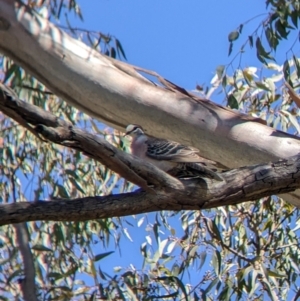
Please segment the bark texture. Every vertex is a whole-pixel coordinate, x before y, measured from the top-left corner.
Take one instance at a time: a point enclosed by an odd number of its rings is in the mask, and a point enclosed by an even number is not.
[[[103,218],[118,216],[123,216],[162,210],[195,210],[211,208],[228,205],[232,205],[261,198],[273,194],[279,194],[293,191],[300,187],[300,156],[296,156],[289,159],[265,165],[260,165],[231,170],[222,174],[226,181],[217,183],[210,180],[206,180],[200,179],[196,180],[182,181],[182,187],[175,188],[163,187],[156,187],[156,194],[142,190],[130,193],[97,197],[89,197],[71,200],[58,199],[46,201],[28,202],[24,202],[0,205],[0,225],[40,220],[65,221],[80,221]]]

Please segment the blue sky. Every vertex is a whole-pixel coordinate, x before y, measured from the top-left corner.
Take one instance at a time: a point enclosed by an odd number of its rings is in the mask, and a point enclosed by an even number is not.
[[[79,18],[71,20],[72,25],[113,35],[121,41],[129,63],[155,71],[169,80],[189,90],[194,89],[197,84],[209,84],[217,66],[221,64],[226,65],[232,60],[232,56],[239,51],[238,43],[234,44],[233,55],[228,58],[228,34],[235,29],[242,23],[256,16],[266,12],[265,7],[265,1],[251,0],[231,0],[227,1],[213,0],[191,0],[187,1],[161,0],[126,1],[92,0],[88,1],[78,0],[84,19],[84,23],[79,22]],[[119,258],[119,251],[100,262],[101,268],[109,273],[113,273],[112,266],[128,266],[131,262],[140,268],[142,263],[142,257],[140,253],[140,244],[145,241],[145,223],[139,228],[135,229],[128,226],[128,230],[134,242],[124,239],[122,245],[122,258]],[[266,15],[257,18],[247,24],[239,41],[244,42]],[[243,56],[243,66],[259,66],[260,64],[256,58],[255,49],[246,52]],[[179,215],[173,219],[174,227],[181,233]],[[112,250],[114,246],[105,250],[95,250],[96,254]],[[278,64],[282,64],[286,54],[283,54]],[[154,215],[150,214],[148,218],[152,219]],[[209,267],[204,265],[203,271]]]
[[[221,64],[227,64],[232,58],[228,58],[228,34],[235,29],[242,23],[262,13],[266,13],[264,1],[252,0],[233,0],[225,1],[215,0],[205,1],[196,0],[182,1],[167,0],[119,1],[98,0],[84,1],[79,2],[84,18],[84,23],[76,22],[76,25],[89,29],[100,31],[116,36],[121,42],[125,50],[129,63],[158,72],[166,78],[187,89],[194,89],[196,84],[209,83],[217,66]],[[264,15],[254,20],[245,27],[240,41],[244,42]],[[243,62],[246,67],[258,63],[253,49],[249,54],[243,56]],[[234,47],[233,55],[239,48]]]

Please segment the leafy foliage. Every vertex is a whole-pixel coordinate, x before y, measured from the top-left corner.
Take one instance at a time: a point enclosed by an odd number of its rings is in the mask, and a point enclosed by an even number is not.
[[[0,183],[1,187],[1,202],[6,203],[23,201],[31,201],[56,197],[63,198],[72,198],[90,195],[101,195],[132,190],[132,185],[121,179],[104,166],[75,151],[42,141],[11,120],[2,115],[0,126],[2,141],[2,147]],[[44,298],[52,299],[58,296],[67,297],[81,295],[88,290],[83,288],[84,282],[75,276],[79,273],[86,273],[92,277],[96,276],[94,261],[98,261],[104,258],[97,254],[92,246],[100,245],[102,256],[112,239],[117,247],[121,236],[120,219],[107,219],[82,223],[61,223],[47,222],[27,223],[26,227],[30,238],[29,242],[36,267],[36,283]],[[20,69],[6,77],[6,81],[11,83],[20,96],[37,105],[56,113],[58,117],[72,121],[76,125],[84,127],[103,136],[112,143],[121,148],[127,149],[120,139],[109,130],[48,92],[45,87]],[[1,290],[9,292],[13,295],[18,296],[20,291],[16,282],[23,276],[20,253],[15,241],[17,233],[16,226],[1,227],[0,234],[2,260],[1,261]],[[2,59],[2,67],[4,71],[15,69],[15,64],[6,58]],[[23,86],[33,88],[29,90]]]
[[[162,212],[129,217],[97,220],[85,222],[29,222],[25,224],[35,270],[35,280],[38,297],[44,300],[196,300],[289,300],[294,290],[298,291],[299,279],[299,211],[278,197],[274,196],[241,205],[224,207],[206,211]],[[101,195],[131,191],[134,187],[102,165],[87,158],[82,154],[38,139],[13,121],[0,115],[1,147],[0,191],[1,203],[32,201],[53,197],[72,198],[89,195]],[[282,40],[287,38],[291,30],[298,26],[299,1],[266,1],[272,11],[245,43],[256,48],[258,60],[263,64],[260,68],[239,66],[230,73],[231,64],[219,66],[209,88],[204,91],[208,98],[218,90],[224,98],[224,102],[230,107],[263,119],[272,127],[299,135],[299,111],[287,93],[283,84],[286,79],[297,91],[300,72],[299,59],[294,54],[281,65],[275,64],[273,54]],[[128,146],[118,133],[108,128],[70,106],[50,92],[39,82],[6,57],[1,57],[2,81],[12,86],[20,97],[92,132],[102,135],[110,142],[126,151]],[[18,230],[16,224],[0,228],[0,280],[1,300],[21,299],[20,281],[24,276],[24,259],[18,237]],[[126,58],[125,53],[118,39],[102,33],[73,28],[68,21],[68,13],[72,12],[82,19],[80,9],[75,1],[54,1],[29,1],[30,6],[51,19],[58,20],[65,16],[68,30],[73,36],[84,41],[94,48],[113,57]],[[228,35],[230,55],[236,42],[241,37],[245,23]],[[132,254],[139,250],[141,263],[140,267]],[[107,264],[113,256],[114,263],[108,272]],[[245,44],[239,54],[244,52]]]
[[[242,55],[245,51],[247,44],[251,48],[256,47],[256,55],[259,61],[267,65],[271,61],[275,62],[275,58],[272,54],[276,53],[277,48],[283,40],[291,39],[291,47],[287,50],[293,54],[293,49],[299,39],[298,21],[300,17],[300,6],[298,0],[286,1],[279,1],[267,0],[266,3],[268,11],[269,12],[258,15],[238,26],[238,28],[230,33],[228,37],[229,42],[229,56],[232,52],[233,48],[233,43],[241,37],[243,37],[242,32],[243,28],[250,22],[257,18],[262,18],[262,20],[252,33],[247,37],[245,42],[241,46],[238,55]]]

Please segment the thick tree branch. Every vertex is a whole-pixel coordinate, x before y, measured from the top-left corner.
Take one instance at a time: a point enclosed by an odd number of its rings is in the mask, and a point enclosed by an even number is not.
[[[123,177],[141,187],[147,191],[151,191],[147,184],[147,182],[160,187],[168,187],[174,189],[182,186],[180,181],[170,176],[154,166],[143,161],[138,158],[125,153],[115,147],[99,136],[94,135],[75,127],[69,122],[60,119],[51,113],[31,104],[25,102],[21,100],[8,88],[0,83],[0,110],[7,115],[19,122],[37,136],[41,138],[40,133],[44,137],[52,142],[82,151],[88,156],[98,161],[119,174]]]
[[[223,173],[224,182],[212,183],[212,181],[203,179],[182,181],[182,189],[172,189],[158,190],[156,194],[143,191],[138,191],[130,193],[97,197],[89,197],[71,200],[57,199],[57,200],[7,204],[0,205],[0,225],[29,221],[42,220],[65,221],[79,221],[111,217],[116,216],[123,216],[162,210],[195,210],[211,208],[232,204],[238,204],[243,202],[257,199],[274,194],[278,194],[292,191],[300,187],[300,155],[290,158],[290,159],[264,165],[260,165],[233,170]]]

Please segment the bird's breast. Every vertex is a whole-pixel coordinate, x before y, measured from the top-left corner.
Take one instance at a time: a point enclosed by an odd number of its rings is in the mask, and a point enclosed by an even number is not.
[[[133,138],[132,142],[131,143],[131,151],[132,155],[134,155],[140,158],[144,159],[147,151],[146,139],[142,136],[140,137]]]

